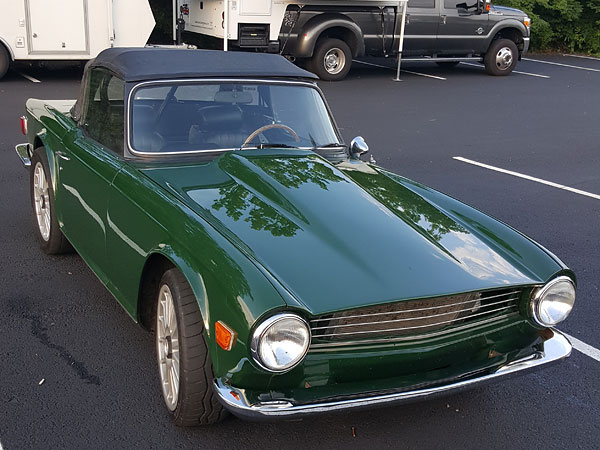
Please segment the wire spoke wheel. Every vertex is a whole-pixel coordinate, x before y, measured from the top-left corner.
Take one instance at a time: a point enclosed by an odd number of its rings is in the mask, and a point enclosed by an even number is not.
[[[163,284],[160,289],[158,297],[156,337],[160,379],[165,403],[170,411],[174,411],[177,407],[180,382],[179,344],[178,325],[172,293],[168,285]]]

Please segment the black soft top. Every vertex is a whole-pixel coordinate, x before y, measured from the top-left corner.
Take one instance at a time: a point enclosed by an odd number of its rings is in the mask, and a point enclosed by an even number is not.
[[[94,59],[87,63],[76,103],[71,110],[71,115],[76,121],[80,120],[86,92],[86,80],[91,69],[99,67],[108,69],[126,82],[135,82],[153,80],[191,78],[285,78],[318,79],[317,76],[296,66],[280,55],[260,53],[228,52],[213,50],[194,50],[171,48],[110,48],[103,51]]]
[[[228,52],[213,50],[193,50],[169,48],[112,48],[102,51],[89,65],[87,69],[95,67],[105,67],[127,82],[131,82],[160,79],[226,77],[288,77],[317,79],[315,75],[296,66],[280,55],[262,53]]]

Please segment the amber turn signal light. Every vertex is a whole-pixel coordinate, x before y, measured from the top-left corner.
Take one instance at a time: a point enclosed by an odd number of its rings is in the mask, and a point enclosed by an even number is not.
[[[230,351],[234,344],[237,336],[237,333],[220,320],[215,323],[215,331],[217,344],[223,349],[227,351]]]

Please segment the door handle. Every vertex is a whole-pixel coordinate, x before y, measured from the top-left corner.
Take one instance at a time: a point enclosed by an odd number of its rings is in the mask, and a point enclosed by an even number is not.
[[[405,24],[409,24],[410,22],[410,14],[406,14]]]
[[[441,15],[442,23],[442,24],[446,24],[447,16],[445,15]]]
[[[68,161],[71,159],[66,154],[61,151],[57,151],[55,152],[58,157],[66,161]]]

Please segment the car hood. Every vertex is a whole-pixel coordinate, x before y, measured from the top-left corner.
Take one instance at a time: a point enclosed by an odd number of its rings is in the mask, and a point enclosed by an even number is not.
[[[206,164],[142,170],[151,178],[172,192],[268,271],[313,314],[405,299],[428,297],[514,285],[527,285],[544,281],[549,275],[547,267],[535,273],[521,263],[522,256],[507,242],[492,234],[488,227],[468,218],[462,220],[452,216],[417,192],[419,185],[361,162],[345,162],[335,166],[311,152],[289,151],[285,153],[263,150],[228,153]],[[510,229],[517,240],[524,241],[537,252],[544,253],[530,241]],[[553,262],[550,270],[558,270],[558,265]],[[494,221],[502,229],[509,228]]]
[[[523,17],[527,15],[527,14],[520,10],[515,8],[508,7],[496,5],[492,5],[491,8],[490,12],[507,16],[516,16]]]

